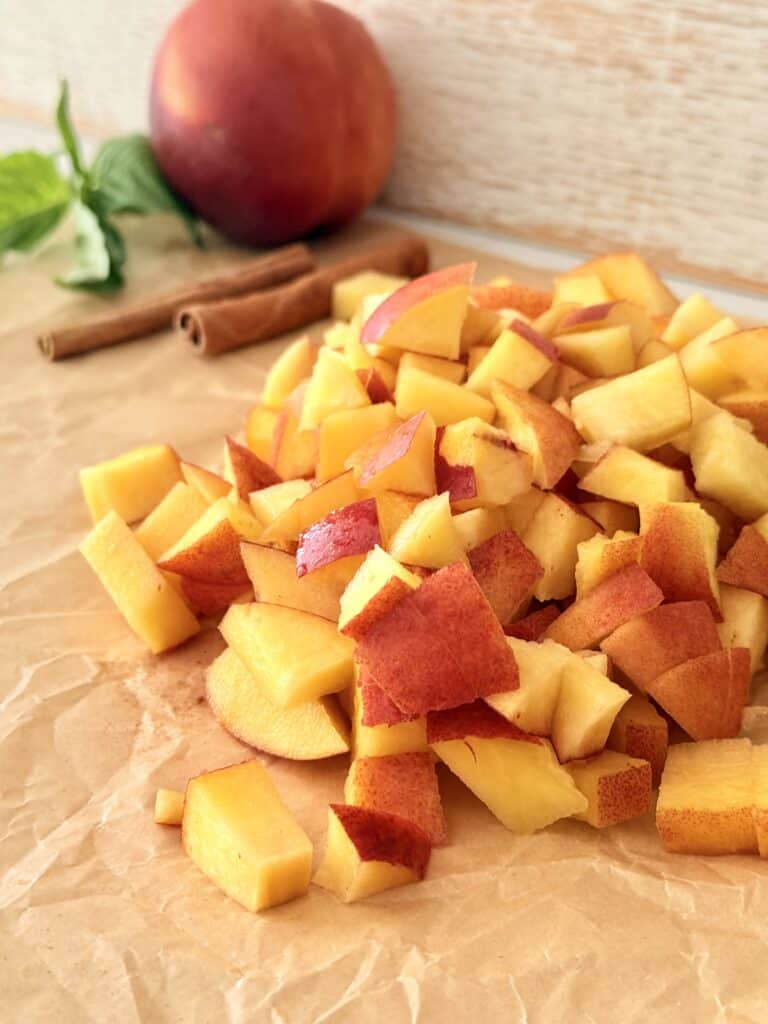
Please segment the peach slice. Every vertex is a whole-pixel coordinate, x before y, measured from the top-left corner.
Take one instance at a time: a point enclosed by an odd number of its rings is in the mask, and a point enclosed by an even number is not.
[[[741,531],[737,540],[717,569],[717,578],[723,583],[751,591],[764,597],[768,597],[768,513],[754,524],[745,526]]]
[[[666,719],[659,714],[648,699],[641,694],[632,694],[616,716],[606,744],[610,749],[648,762],[651,767],[652,785],[657,788],[662,776],[668,749],[668,727]]]
[[[333,563],[356,556],[363,556],[381,542],[375,499],[369,498],[343,507],[333,511],[301,533],[296,555],[297,574],[299,578]]]
[[[253,596],[252,590],[247,584],[239,583],[226,583],[206,582],[183,576],[177,576],[182,595],[192,611],[197,615],[205,617],[215,616],[225,611],[231,604],[244,600],[250,600]]]
[[[763,664],[768,638],[768,600],[755,592],[726,585],[721,586],[721,607],[724,621],[717,627],[723,645],[729,647],[744,647],[750,650],[750,668],[753,675]]]
[[[651,317],[672,315],[678,305],[678,301],[656,273],[637,253],[629,251],[610,254],[593,259],[571,271],[569,277],[590,274],[596,275],[613,298],[629,301],[646,309]]]
[[[426,873],[431,851],[430,838],[417,826],[401,816],[361,807],[331,804],[329,808],[327,842],[324,858],[313,880],[314,884],[333,892],[342,902],[349,903],[394,888],[422,880]]]
[[[379,525],[383,547],[388,550],[395,534],[404,521],[408,518],[422,499],[419,495],[408,494],[397,491],[383,491],[375,495]]]
[[[706,602],[692,601],[666,604],[637,616],[620,626],[601,643],[601,648],[609,657],[615,666],[640,690],[646,690],[655,678],[689,660],[721,651],[721,646],[715,621]]]
[[[641,816],[650,810],[652,799],[652,778],[651,765],[646,761],[610,750],[606,750],[591,758],[570,762],[565,766],[579,791],[586,797],[588,804],[586,810],[574,816],[596,828],[603,828]]]
[[[551,641],[541,643],[508,637],[508,643],[514,654],[519,673],[519,688],[510,692],[496,694],[485,698],[487,704],[518,728],[528,733],[539,736],[550,736],[553,718],[559,697],[563,670],[570,656],[569,650]]]
[[[307,612],[335,621],[339,615],[341,595],[346,584],[345,577],[335,572],[332,565],[303,577],[298,578],[295,556],[278,548],[258,543],[242,543],[241,556],[249,579],[252,584],[257,600],[269,604],[275,604]]]
[[[399,370],[395,394],[396,412],[404,421],[425,409],[429,413],[437,426],[443,426],[472,417],[477,417],[491,424],[495,417],[495,408],[490,401],[458,384],[417,368],[408,368]]]
[[[514,532],[506,530],[497,533],[469,552],[468,557],[472,571],[488,601],[503,626],[509,622],[532,594],[536,584],[545,572],[536,558]]]
[[[641,529],[641,546],[639,563],[661,589],[666,599],[673,602],[699,600],[706,601],[717,621],[721,619],[719,603],[719,586],[716,574],[719,528],[717,522],[696,502],[663,502],[643,505],[640,511]]]
[[[317,430],[311,429],[302,429],[296,414],[285,407],[277,416],[274,427],[267,461],[274,467],[279,477],[285,480],[312,476],[315,471],[318,454]],[[249,440],[249,447],[254,448]]]
[[[317,472],[317,481],[322,482],[344,472],[346,458],[370,438],[399,423],[393,403],[385,401],[357,409],[340,411],[325,417],[320,427]]]
[[[625,533],[637,533],[639,529],[639,515],[636,508],[610,499],[605,500],[583,501],[579,503],[585,513],[595,520],[609,538],[613,538],[618,532]]]
[[[606,579],[626,566],[638,564],[640,556],[641,540],[636,534],[620,531],[611,538],[598,534],[578,544],[575,576],[577,599],[581,600]]]
[[[464,380],[467,370],[463,363],[413,352],[404,352],[399,363],[399,372],[413,368],[421,370],[460,385]]]
[[[560,320],[555,332],[558,336],[570,334],[574,332],[589,332],[614,327],[625,326],[629,330],[634,352],[639,354],[656,336],[652,319],[643,307],[630,302],[619,300],[571,310]]]
[[[751,423],[753,432],[757,440],[768,446],[768,388],[759,391],[746,389],[731,393],[718,399],[718,404],[724,409],[736,417]]]
[[[335,510],[359,502],[360,494],[355,483],[352,471],[348,471],[315,487],[308,493],[291,504],[266,527],[263,533],[263,541],[286,540],[296,540],[306,530]]]
[[[533,482],[544,488],[553,488],[569,467],[581,443],[581,439],[572,422],[556,410],[547,402],[518,388],[498,381],[492,385],[492,394],[502,425],[518,448],[530,455],[533,461]]]
[[[532,478],[532,464],[529,456],[517,450],[509,435],[474,416],[438,430],[435,462],[437,491],[447,491],[454,506],[460,511],[465,511],[472,507],[505,505],[530,489]]]
[[[156,793],[154,809],[154,821],[158,824],[177,826],[182,824],[184,808],[184,793],[179,791],[165,788],[159,788]]]
[[[454,515],[454,524],[462,546],[465,552],[477,547],[493,536],[506,528],[506,518],[504,510],[494,507],[489,508],[476,508]]]
[[[353,643],[339,634],[334,623],[313,614],[286,607],[261,603],[232,605],[219,625],[220,632],[258,682],[271,702],[280,707],[288,707],[342,690],[353,678]]]
[[[206,673],[206,697],[214,716],[225,729],[241,741],[272,755],[297,760],[313,760],[336,756],[350,749],[349,727],[335,697],[325,697],[300,703],[288,708],[281,708],[271,702],[259,679],[248,671],[233,649],[226,649],[212,662]]]
[[[371,402],[375,404],[392,404],[394,400],[394,391],[396,376],[392,381],[389,374],[384,374],[379,366],[356,370],[357,375],[364,387]],[[392,421],[397,422],[396,418]]]
[[[425,717],[408,715],[399,710],[367,672],[358,672],[358,679],[351,689],[351,700],[350,717],[352,725],[352,742],[354,757],[383,756],[393,754],[428,751]]]
[[[319,427],[327,415],[346,409],[359,408],[371,404],[364,386],[342,355],[327,347],[321,347],[319,351],[304,399],[299,425],[299,431],[307,431]]]
[[[80,546],[80,551],[96,574],[130,627],[155,654],[176,646],[199,631],[198,621],[175,588],[159,570],[124,521],[113,511],[108,511],[96,524]]]
[[[596,274],[584,273],[570,273],[556,280],[553,296],[553,307],[566,303],[586,307],[610,303],[612,297],[601,280]]]
[[[662,603],[664,594],[648,575],[638,565],[628,565],[607,578],[592,589],[587,596],[579,599],[560,615],[548,628],[543,636],[575,651],[594,647],[620,626],[635,617],[649,611]]]
[[[586,809],[587,801],[578,791],[567,771],[559,765],[548,741],[523,732],[481,701],[447,711],[429,713],[427,721],[427,739],[436,754],[508,829],[521,834],[532,833],[564,817],[568,817]]]
[[[560,614],[560,610],[556,603],[542,607],[511,624],[505,627],[505,632],[508,637],[529,641],[540,640],[548,627]]]
[[[499,380],[526,391],[543,378],[558,360],[558,350],[551,342],[529,325],[519,320],[515,320],[499,334],[486,354],[474,368],[467,382],[467,388],[486,397],[490,397],[492,381]]]
[[[681,361],[691,388],[711,399],[735,390],[744,383],[734,366],[721,357],[719,347],[716,343],[729,336],[735,336],[739,329],[738,324],[730,317],[724,317],[707,330],[687,343],[680,353]]]
[[[637,506],[655,501],[680,502],[685,501],[686,483],[682,471],[668,467],[623,445],[613,445],[608,450],[581,479],[578,486],[583,490],[615,501]]]
[[[353,467],[355,479],[359,487],[377,495],[385,491],[397,491],[409,494],[429,496],[435,493],[434,453],[436,432],[435,422],[426,411],[420,411],[405,422],[374,436],[349,456],[345,464]]]
[[[341,595],[339,622],[339,631],[354,638],[363,634],[370,625],[411,589],[415,589],[422,583],[416,575],[404,567],[379,546],[374,546]]]
[[[619,324],[590,330],[559,333],[555,336],[555,344],[562,359],[582,372],[593,378],[612,376],[628,373],[635,369],[635,350],[629,325]]]
[[[225,440],[225,461],[224,478],[233,485],[240,499],[247,501],[250,493],[281,482],[281,479],[271,466],[262,460],[247,448],[234,441],[231,437],[227,436]]]
[[[749,739],[723,739],[697,743],[681,743],[670,746],[659,793],[656,811],[656,825],[664,848],[667,852],[709,855],[757,852],[757,843],[753,814],[753,749]]]
[[[228,895],[249,910],[256,911],[287,902],[307,892],[311,875],[312,846],[307,836],[283,804],[264,767],[256,759],[203,774],[190,780],[186,790],[182,828],[182,840],[186,853],[207,877]]]
[[[438,569],[455,562],[465,562],[467,557],[462,546],[451,515],[448,492],[443,492],[425,500],[416,506],[411,514],[400,526],[390,542],[390,554],[402,563],[434,569]]]
[[[176,543],[184,534],[203,514],[208,505],[198,490],[186,483],[178,481],[135,531],[135,537],[153,560],[157,560],[162,554]]]
[[[729,413],[721,412],[699,423],[690,434],[690,455],[695,477],[697,491],[720,502],[746,521],[752,521],[768,513],[768,448],[740,426]]]
[[[447,829],[440,799],[437,776],[431,754],[424,752],[412,752],[400,754],[357,758],[352,763],[345,783],[344,796],[346,803],[385,813],[398,815],[414,823],[428,836],[432,845],[441,845],[447,841]]]
[[[678,356],[672,355],[655,363],[582,392],[574,397],[571,404],[575,425],[588,442],[607,440],[641,451],[647,451],[667,442],[689,427],[691,422],[691,406],[688,384]]]
[[[669,669],[646,686],[647,693],[695,740],[730,738],[736,735],[741,728],[742,712],[748,701],[750,681],[750,652],[745,648],[728,648],[691,659]]]
[[[280,409],[283,403],[300,383],[311,375],[318,352],[318,347],[310,342],[307,336],[302,336],[286,347],[271,366],[266,378],[261,399],[262,405],[269,409]]]
[[[564,762],[591,756],[604,748],[613,723],[618,713],[630,696],[628,692],[610,680],[578,655],[572,655],[563,667],[560,691],[552,722],[551,739],[560,761]]]
[[[453,707],[493,693],[515,689],[518,684],[517,666],[497,619],[469,569],[461,563],[455,563],[426,578],[418,589],[411,591],[371,625],[358,641],[356,658],[403,712],[419,715],[431,710]],[[456,622],[461,622],[461,631],[456,630]]]
[[[180,469],[185,482],[196,490],[204,500],[206,505],[210,505],[222,497],[227,497],[231,491],[231,484],[220,476],[195,464],[180,462]]]
[[[94,524],[112,510],[129,524],[147,516],[181,478],[179,459],[174,450],[165,443],[140,447],[114,458],[80,470],[80,482]]]
[[[470,287],[475,271],[475,263],[466,263],[427,274],[401,287],[381,302],[363,324],[361,340],[365,345],[374,343],[456,360],[460,353],[461,330],[467,307]]]
[[[311,481],[304,479],[295,479],[266,487],[249,495],[249,502],[252,511],[258,520],[264,527],[268,526],[290,506],[296,501],[308,495],[312,489]]]
[[[188,529],[175,545],[165,552],[158,562],[161,569],[205,582],[227,584],[248,584],[248,579],[243,565],[240,549],[241,540],[257,540],[262,532],[262,528],[250,511],[242,502],[234,503],[225,498],[220,498]]]
[[[549,491],[544,495],[529,524],[522,534],[523,542],[536,558],[544,570],[544,575],[534,588],[534,596],[541,601],[564,598],[572,594],[575,588],[575,571],[579,544],[595,535],[598,531],[597,524],[568,501]]]
[[[246,442],[250,450],[263,460],[273,464],[274,445],[273,441],[276,427],[281,415],[278,411],[265,408],[258,404],[250,410],[246,422]],[[289,474],[279,474],[285,478]],[[193,483],[192,479],[187,481]]]

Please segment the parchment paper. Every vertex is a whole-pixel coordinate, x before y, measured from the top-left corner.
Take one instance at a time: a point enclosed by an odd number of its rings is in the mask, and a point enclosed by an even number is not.
[[[0,278],[2,369],[0,387],[2,550],[0,609],[0,1020],[11,1022],[171,1022],[268,1021],[274,1024],[313,1022],[593,1022],[764,1022],[768,1017],[764,960],[768,935],[768,865],[756,858],[697,859],[663,854],[650,818],[598,833],[584,824],[564,822],[529,839],[512,836],[448,774],[440,775],[452,843],[434,853],[427,881],[346,908],[315,887],[306,898],[257,916],[226,899],[184,855],[177,830],[153,824],[152,805],[157,786],[183,787],[189,775],[249,757],[252,752],[218,727],[203,700],[203,669],[223,644],[212,629],[178,652],[153,659],[131,635],[75,548],[90,524],[77,481],[78,468],[150,440],[168,440],[192,461],[215,464],[224,432],[240,429],[279,342],[205,363],[168,335],[56,365],[45,363],[34,347],[34,324],[58,314],[81,315],[95,300],[75,299],[51,286],[46,275],[66,258],[55,245],[42,260],[5,271]],[[162,222],[157,230],[130,232],[132,294],[143,294],[247,255],[222,248],[198,255]],[[285,801],[322,852],[327,801],[341,799],[346,760],[299,765],[265,758]],[[442,243],[434,246],[435,263],[446,263],[468,254]],[[481,258],[481,276],[502,271],[499,260]],[[373,229],[360,229],[333,246],[351,245]],[[756,728],[764,724],[763,711],[751,712]]]

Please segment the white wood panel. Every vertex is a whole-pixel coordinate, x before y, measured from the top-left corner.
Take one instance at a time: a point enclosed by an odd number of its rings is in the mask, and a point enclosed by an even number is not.
[[[595,250],[627,244],[639,247],[665,265],[765,284],[768,274],[768,6],[761,0],[576,0],[338,0],[364,18],[384,50],[399,85],[402,124],[399,153],[386,201],[395,206],[547,243]],[[86,129],[99,134],[141,127],[145,122],[146,91],[152,54],[165,26],[181,4],[176,0],[136,0],[129,4],[92,0],[0,0],[0,117],[45,117],[54,99],[56,77],[69,76],[75,109]]]

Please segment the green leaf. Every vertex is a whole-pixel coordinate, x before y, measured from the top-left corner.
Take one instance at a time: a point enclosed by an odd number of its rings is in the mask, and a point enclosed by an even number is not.
[[[75,130],[71,120],[69,109],[69,90],[67,80],[62,80],[60,95],[56,110],[56,122],[64,147],[70,158],[75,175],[85,178],[87,173],[82,161],[79,144]]]
[[[173,193],[162,174],[153,153],[148,138],[140,133],[112,139],[102,145],[90,169],[91,184],[100,196],[105,213],[117,213],[126,212],[144,214],[159,212],[174,212],[182,218],[194,242],[202,247],[203,242],[198,222],[187,206]]]
[[[77,200],[74,205],[76,229],[75,252],[75,263],[65,276],[58,279],[58,283],[67,287],[110,292],[123,284],[122,268],[125,261],[125,249],[121,235],[113,225],[83,201]]]
[[[59,176],[53,158],[30,151],[22,151],[0,158],[0,254],[9,250],[27,250],[44,237],[59,221],[70,203],[70,191],[66,182]]]

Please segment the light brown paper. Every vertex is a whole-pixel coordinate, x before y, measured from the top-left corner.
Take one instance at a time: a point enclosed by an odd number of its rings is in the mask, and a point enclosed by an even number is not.
[[[223,434],[240,428],[279,342],[204,362],[168,335],[51,366],[36,351],[34,337],[42,317],[77,301],[49,285],[45,274],[63,255],[55,248],[41,261],[4,272],[0,281],[4,328],[26,327],[3,336],[0,394],[2,441],[2,593],[0,597],[0,988],[2,1021],[213,1024],[217,1022],[460,1022],[733,1023],[766,1021],[765,947],[768,936],[768,865],[756,858],[700,859],[663,854],[650,818],[601,832],[567,821],[533,837],[514,837],[447,773],[440,775],[452,844],[434,852],[427,881],[346,908],[316,887],[305,898],[256,917],[223,896],[183,854],[177,829],[154,825],[152,807],[157,786],[182,787],[190,775],[257,755],[220,729],[203,701],[203,670],[223,644],[212,629],[178,652],[154,659],[133,638],[75,548],[90,525],[77,480],[78,468],[150,440],[167,440],[193,461],[215,465]],[[322,852],[327,802],[341,799],[345,760],[299,765],[264,757],[285,801]],[[172,286],[201,257],[178,243],[154,250],[131,241],[133,293]],[[437,266],[468,255],[450,246],[435,244]],[[220,249],[207,257],[217,268],[242,256]],[[497,260],[481,258],[480,279],[505,268]],[[767,709],[754,709],[749,718],[765,738]]]

